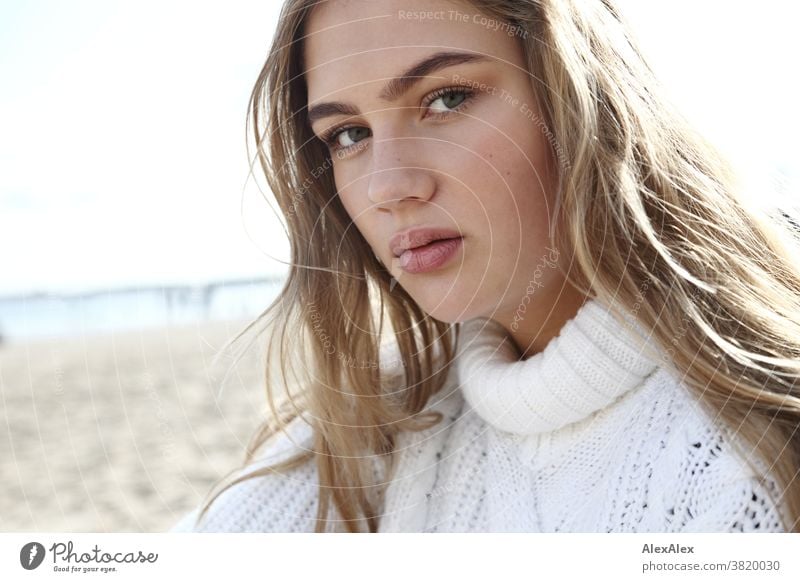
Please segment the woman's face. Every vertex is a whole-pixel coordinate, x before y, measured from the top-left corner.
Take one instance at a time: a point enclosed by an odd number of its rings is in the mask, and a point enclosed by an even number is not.
[[[445,322],[458,322],[482,316],[498,320],[509,329],[530,327],[536,313],[551,313],[567,291],[559,268],[565,259],[550,242],[557,167],[548,131],[538,111],[521,44],[523,31],[482,15],[465,3],[436,0],[334,0],[316,5],[307,23],[304,49],[310,125],[318,138],[335,131],[330,146],[337,193],[354,223],[391,274],[429,315]],[[392,240],[419,245],[400,231],[427,227],[446,229],[462,234],[461,241],[440,243],[407,263],[408,256],[399,259],[391,249]]]

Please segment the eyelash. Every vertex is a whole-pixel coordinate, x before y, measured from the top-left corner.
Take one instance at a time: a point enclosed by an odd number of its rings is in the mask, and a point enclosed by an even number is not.
[[[464,94],[465,97],[463,101],[453,109],[447,111],[434,113],[430,115],[436,119],[441,119],[457,112],[462,112],[470,103],[474,96],[474,91],[462,86],[454,86],[437,89],[426,96],[423,107],[427,107],[439,98],[445,96],[452,94]],[[322,134],[320,138],[326,145],[334,151],[346,151],[357,146],[361,142],[357,142],[350,146],[338,146],[337,141],[340,133],[359,126],[350,124],[352,125],[334,126]]]

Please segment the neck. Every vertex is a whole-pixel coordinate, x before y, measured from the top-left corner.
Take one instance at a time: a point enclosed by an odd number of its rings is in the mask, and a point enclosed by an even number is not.
[[[520,360],[525,360],[534,355],[542,352],[552,339],[558,335],[565,323],[574,317],[582,305],[587,301],[588,297],[567,283],[554,294],[538,296],[535,306],[532,300],[524,311],[517,306],[513,312],[492,318],[504,327],[513,340],[521,355]]]

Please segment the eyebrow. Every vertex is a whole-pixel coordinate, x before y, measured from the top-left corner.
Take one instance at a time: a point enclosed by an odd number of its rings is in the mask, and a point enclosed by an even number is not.
[[[408,91],[423,78],[440,69],[466,63],[489,61],[488,57],[480,54],[455,51],[442,51],[429,56],[413,65],[399,76],[389,80],[378,95],[381,100],[389,102],[395,101]],[[360,113],[358,108],[348,103],[338,102],[325,102],[311,107],[308,111],[308,121],[309,125],[320,119],[335,115],[356,115]]]

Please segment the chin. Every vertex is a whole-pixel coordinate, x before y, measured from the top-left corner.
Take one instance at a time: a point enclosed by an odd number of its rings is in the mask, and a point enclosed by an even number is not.
[[[472,284],[468,277],[457,278],[448,277],[432,278],[425,280],[413,281],[411,285],[404,285],[402,281],[400,283],[416,303],[428,316],[440,321],[453,324],[469,320],[491,311],[490,304],[481,289]]]
[[[453,324],[463,322],[481,316],[481,311],[476,309],[474,305],[467,305],[457,299],[459,295],[455,293],[452,299],[445,299],[437,298],[426,301],[418,301],[419,306],[426,314],[435,319],[443,322]]]

